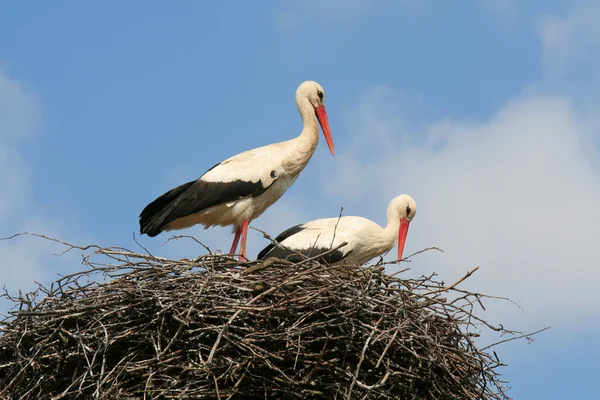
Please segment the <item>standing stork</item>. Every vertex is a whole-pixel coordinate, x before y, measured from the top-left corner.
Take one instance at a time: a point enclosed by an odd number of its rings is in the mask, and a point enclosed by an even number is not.
[[[319,140],[318,120],[332,155],[334,154],[334,147],[324,102],[325,93],[322,87],[314,81],[306,81],[299,86],[296,92],[296,104],[303,123],[303,130],[296,138],[247,151],[232,157],[212,167],[198,179],[181,185],[165,193],[146,206],[139,216],[140,232],[153,237],[164,231],[183,229],[198,224],[204,225],[205,229],[217,225],[224,226],[233,225],[235,234],[229,254],[235,254],[241,236],[241,259],[246,259],[246,241],[249,222],[258,217],[270,206],[275,203],[294,182],[309,161],[315,150]]]
[[[274,239],[279,244],[271,243],[258,254],[257,259],[262,260],[271,257],[276,257],[295,262],[330,251],[321,258],[328,263],[334,265],[343,263],[351,265],[360,265],[391,250],[398,241],[398,260],[401,260],[409,226],[416,213],[416,204],[412,197],[405,195],[400,195],[390,202],[387,211],[387,225],[384,229],[377,224],[365,218],[356,216],[349,216],[334,218],[319,219],[289,228]],[[348,244],[336,250],[331,251],[345,242]]]

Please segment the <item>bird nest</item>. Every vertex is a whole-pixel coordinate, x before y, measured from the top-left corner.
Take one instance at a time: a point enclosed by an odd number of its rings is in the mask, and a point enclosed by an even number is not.
[[[0,323],[0,398],[41,399],[53,398],[186,399],[507,399],[497,368],[502,365],[491,349],[477,347],[473,340],[481,329],[491,329],[517,338],[529,336],[495,327],[472,313],[485,296],[435,282],[433,275],[408,280],[385,274],[383,264],[367,267],[328,266],[309,259],[296,264],[274,259],[243,264],[226,256],[210,254],[193,259],[172,260],[119,248],[72,247],[91,251],[83,258],[86,270],[63,277],[48,288],[41,286],[34,292],[16,297],[3,294],[17,305]]]

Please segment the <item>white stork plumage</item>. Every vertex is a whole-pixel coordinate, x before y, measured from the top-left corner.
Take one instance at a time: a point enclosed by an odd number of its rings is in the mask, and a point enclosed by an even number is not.
[[[275,240],[279,245],[272,243],[263,249],[257,256],[257,260],[264,260],[270,257],[276,257],[295,262],[327,252],[347,242],[345,246],[323,256],[323,260],[332,265],[340,264],[361,265],[376,257],[388,253],[398,241],[398,260],[401,260],[409,226],[416,213],[416,204],[412,197],[405,195],[400,195],[390,202],[387,211],[387,225],[384,229],[374,222],[362,217],[350,216],[321,219],[316,220],[292,227],[281,233]]]
[[[248,224],[252,220],[257,218],[270,206],[275,203],[294,182],[308,163],[316,148],[319,138],[318,120],[332,155],[334,154],[334,147],[324,103],[324,89],[315,81],[306,81],[299,86],[296,92],[296,104],[304,126],[299,136],[293,139],[246,151],[230,158],[212,167],[198,179],[181,185],[165,193],[146,206],[139,216],[140,232],[153,237],[164,231],[177,230],[201,224],[206,228],[217,225],[224,226],[233,225],[235,234],[230,253],[234,255],[241,236],[240,258],[246,259],[246,244]]]

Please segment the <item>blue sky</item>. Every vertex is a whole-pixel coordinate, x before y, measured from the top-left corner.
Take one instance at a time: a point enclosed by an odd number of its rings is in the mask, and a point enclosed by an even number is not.
[[[600,119],[597,115],[600,81],[600,5],[591,1],[557,1],[485,0],[449,2],[390,0],[219,2],[97,2],[93,4],[69,1],[29,5],[13,2],[0,13],[0,187],[0,237],[28,229],[80,244],[95,243],[135,248],[131,234],[138,231],[137,217],[143,206],[167,189],[201,175],[210,166],[240,151],[293,137],[302,129],[293,96],[302,80],[316,80],[323,86],[337,155],[333,159],[322,142],[309,165],[281,200],[251,225],[275,234],[290,225],[337,214],[341,205],[347,214],[363,215],[384,225],[385,208],[393,196],[409,192],[420,205],[404,252],[435,245],[446,251],[415,258],[410,274],[437,271],[444,280],[453,281],[478,264],[482,267],[465,285],[474,290],[511,297],[525,310],[493,303],[483,315],[491,320],[525,330],[553,326],[532,344],[514,343],[499,349],[499,356],[510,365],[501,372],[511,382],[513,398],[541,399],[586,398],[596,393],[592,374],[599,369],[598,325],[600,297],[594,283],[600,278],[595,252],[600,195]],[[0,279],[9,289],[30,288],[33,280],[48,282],[57,275],[80,267],[78,256],[52,257],[59,248],[32,238],[0,243]],[[188,257],[202,251],[189,242],[159,246],[169,235],[139,240],[158,254]],[[187,230],[213,249],[228,250],[231,241],[230,229]],[[257,233],[250,233],[248,253],[254,255],[266,243]]]

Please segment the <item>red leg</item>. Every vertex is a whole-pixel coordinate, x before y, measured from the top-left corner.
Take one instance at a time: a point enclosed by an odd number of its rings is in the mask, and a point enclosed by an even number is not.
[[[231,255],[236,254],[236,251],[242,230],[239,228],[237,228],[235,232],[234,240],[233,241],[232,246],[229,253]]]
[[[240,251],[241,255],[239,259],[241,261],[248,261],[246,251],[247,229],[248,231],[248,221],[243,221],[241,231],[241,244]]]

